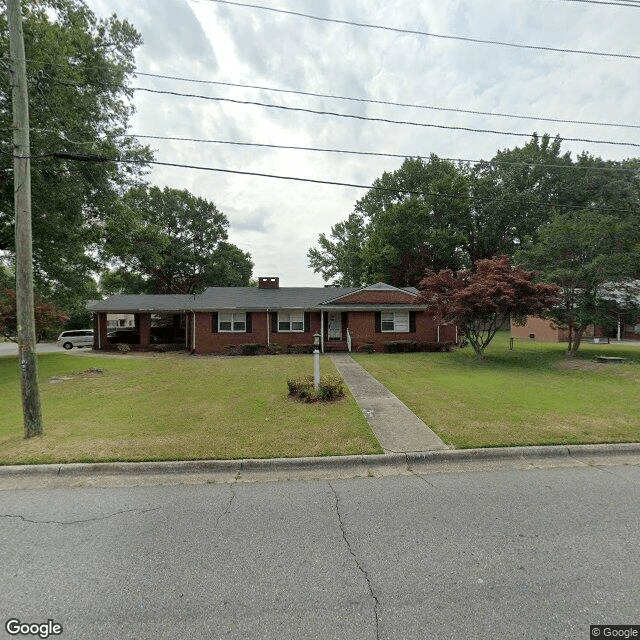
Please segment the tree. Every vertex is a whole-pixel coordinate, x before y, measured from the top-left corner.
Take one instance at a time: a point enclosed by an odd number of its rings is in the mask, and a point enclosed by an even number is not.
[[[248,286],[253,266],[249,255],[227,241],[228,219],[211,202],[182,190],[153,187],[134,187],[125,194],[121,209],[107,220],[105,256],[114,261],[117,267],[115,275],[109,275],[102,280],[112,287],[119,281],[127,293],[196,293],[208,286]],[[135,291],[128,290],[127,283],[132,284]]]
[[[607,324],[610,320],[606,289],[612,285],[621,288],[626,282],[637,278],[640,271],[640,224],[637,219],[621,220],[617,216],[600,214],[596,211],[582,211],[556,215],[539,230],[539,240],[518,254],[518,258],[524,261],[527,266],[539,270],[543,279],[558,285],[561,290],[560,303],[547,313],[558,327],[566,329],[569,335],[568,355],[574,356],[580,345],[583,334],[590,324]]]
[[[308,252],[309,266],[313,268],[315,273],[321,273],[325,281],[332,280],[334,284],[345,287],[354,287],[362,285],[366,281],[363,248],[367,233],[365,220],[358,213],[352,212],[347,220],[334,225],[331,230],[331,239],[327,238],[325,234],[321,234],[318,240],[319,248],[311,248]]]
[[[414,304],[426,305],[437,321],[456,324],[459,332],[471,345],[479,358],[483,358],[485,350],[499,329],[509,318],[518,323],[524,323],[527,316],[539,316],[557,302],[558,287],[552,284],[532,282],[536,273],[525,271],[521,266],[511,267],[509,256],[504,255],[496,258],[477,260],[473,270],[462,270],[455,274],[449,269],[434,273],[428,273],[420,283],[420,292]]]
[[[97,249],[102,245],[102,228],[106,212],[113,210],[126,186],[138,181],[145,167],[138,165],[121,165],[110,162],[81,162],[54,156],[59,153],[93,155],[111,158],[125,157],[141,161],[151,159],[151,151],[125,135],[132,109],[129,82],[134,70],[134,51],[142,39],[130,24],[114,17],[99,21],[82,0],[25,0],[24,4],[24,26],[30,101],[34,276],[36,289],[40,295],[66,307],[95,296],[95,285],[91,275],[98,270]],[[0,75],[0,169],[0,255],[11,256],[14,250],[12,177],[11,108],[8,77]],[[8,32],[6,16],[0,16],[0,48],[8,50]]]
[[[342,284],[365,284],[381,280],[398,285],[417,284],[426,270],[433,271],[468,268],[478,260],[505,254],[511,255],[537,239],[539,230],[557,211],[581,208],[609,213],[621,219],[640,218],[640,160],[634,159],[616,162],[581,154],[574,163],[568,152],[561,152],[561,138],[535,134],[523,147],[501,150],[488,162],[454,164],[431,155],[429,159],[407,158],[396,171],[383,174],[356,205],[348,220],[333,226],[330,240],[322,233],[316,247],[308,251],[309,265],[325,279]]]
[[[51,303],[46,302],[36,297],[34,301],[35,324],[37,339],[40,340],[46,330],[60,326],[69,319],[65,312]],[[17,333],[17,323],[16,294],[14,290],[8,288],[0,290],[0,334],[9,339],[15,342]]]

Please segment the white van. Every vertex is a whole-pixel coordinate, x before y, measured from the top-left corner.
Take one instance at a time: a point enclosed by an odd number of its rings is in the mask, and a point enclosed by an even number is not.
[[[89,346],[89,347],[93,345],[93,329],[87,329],[83,330],[71,330],[62,332],[59,336],[56,344],[68,350],[73,348],[74,346],[78,348]]]

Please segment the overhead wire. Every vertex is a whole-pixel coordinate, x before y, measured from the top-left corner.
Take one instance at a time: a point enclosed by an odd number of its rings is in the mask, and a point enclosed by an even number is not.
[[[450,40],[523,49],[542,51],[577,54],[613,58],[640,60],[640,55],[636,54],[617,53],[589,50],[524,44],[454,35],[441,34],[413,29],[409,29],[369,23],[320,16],[289,10],[230,0],[207,0],[208,2],[253,9],[298,17],[310,20],[385,31]]]
[[[514,203],[522,206],[522,201],[508,198],[475,196],[468,193],[462,194],[453,194],[436,191],[413,190],[398,188],[391,188],[373,184],[365,184],[268,173],[180,163],[140,159],[112,158],[91,154],[76,154],[65,152],[54,152],[31,157],[32,161],[47,158],[94,163],[106,163],[111,162],[124,164],[153,165],[229,174],[259,177],[305,183],[381,191],[407,195],[443,197],[441,198],[486,202]],[[528,203],[529,206],[556,209],[565,209],[584,210],[586,206],[580,205],[545,203]],[[620,213],[632,213],[632,210],[621,211],[617,208],[597,206],[598,211],[608,211]]]
[[[334,99],[364,103],[438,111],[498,117],[558,123],[579,124],[594,126],[631,128],[640,129],[640,124],[633,124],[610,122],[601,122],[586,120],[560,118],[476,110],[461,108],[436,106],[365,98],[296,90],[278,88],[266,86],[198,79],[142,72],[135,72],[136,76],[148,77],[211,85],[244,88],[328,99]]]
[[[486,133],[496,135],[523,137],[530,138],[532,133],[515,132],[459,126],[391,119],[330,111],[280,105],[255,101],[242,100],[231,98],[208,96],[163,90],[158,90],[145,87],[131,87],[135,91],[140,91],[149,93],[201,99],[210,101],[249,105],[295,112],[310,113],[310,114],[392,124],[448,130],[463,131],[477,133]],[[596,144],[604,144],[618,146],[640,147],[640,143],[569,137],[563,137],[564,141],[582,142]]]
[[[348,101],[360,103],[373,104],[446,112],[537,121],[595,126],[640,129],[640,124],[636,124],[617,122],[604,122],[600,121],[532,115],[476,110],[458,107],[447,107],[378,99],[299,90],[262,85],[258,85],[225,81],[207,80],[199,78],[136,71],[132,73],[137,77],[145,77],[200,84],[266,91],[278,93]],[[45,61],[30,58],[26,60],[44,65]],[[47,63],[64,68],[69,65]],[[48,76],[51,81],[55,79]]]

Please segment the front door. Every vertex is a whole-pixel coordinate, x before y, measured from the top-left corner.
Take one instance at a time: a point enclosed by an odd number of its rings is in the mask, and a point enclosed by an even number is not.
[[[337,312],[330,312],[328,315],[328,339],[333,340],[340,341],[342,338],[341,313]]]

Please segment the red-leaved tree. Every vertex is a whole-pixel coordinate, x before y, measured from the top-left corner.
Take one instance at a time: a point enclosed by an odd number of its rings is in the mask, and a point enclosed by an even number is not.
[[[16,292],[11,289],[0,289],[0,334],[15,342],[17,333]],[[47,329],[57,326],[67,321],[68,317],[66,313],[51,303],[45,302],[36,297],[34,301],[34,308],[36,335],[38,340]]]
[[[419,286],[420,292],[414,304],[426,305],[433,314],[437,322],[453,323],[457,325],[459,333],[473,348],[479,358],[483,358],[484,352],[500,327],[510,318],[517,324],[524,324],[527,316],[540,316],[556,304],[559,296],[559,287],[551,284],[533,282],[536,273],[510,264],[510,257],[506,255],[478,261],[474,264],[474,269],[461,271],[454,274],[450,269],[436,273],[427,273]]]

